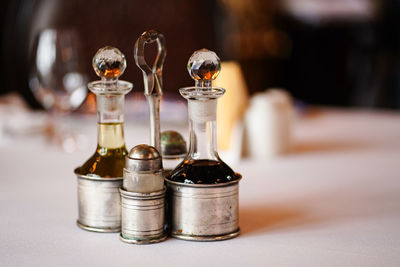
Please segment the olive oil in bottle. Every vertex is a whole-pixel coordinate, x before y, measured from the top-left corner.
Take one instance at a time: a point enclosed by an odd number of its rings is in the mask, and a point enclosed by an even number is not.
[[[125,156],[127,151],[124,140],[123,123],[98,123],[98,143],[96,151],[77,171],[80,175],[107,177],[123,177],[123,170],[125,162]]]
[[[114,178],[122,178],[125,161],[125,156],[128,153],[125,145],[124,136],[124,95],[128,93],[132,88],[132,84],[125,81],[118,80],[118,77],[123,74],[126,66],[125,56],[117,49],[112,47],[104,47],[98,51],[93,60],[93,66],[96,73],[102,80],[90,82],[88,87],[96,96],[96,101],[98,113],[98,143],[95,153],[80,167],[75,170],[76,174],[91,177]]]

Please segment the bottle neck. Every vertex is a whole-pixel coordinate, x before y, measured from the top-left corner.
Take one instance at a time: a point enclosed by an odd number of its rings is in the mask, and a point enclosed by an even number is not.
[[[189,121],[190,139],[189,152],[187,158],[189,160],[198,160],[202,159],[215,160],[219,160],[216,141],[216,117],[217,99],[198,100],[194,99],[188,99]]]
[[[123,147],[125,146],[124,133],[124,129],[123,125],[124,121],[124,95],[97,95],[98,122],[98,146],[104,148],[114,149]]]
[[[196,80],[195,83],[195,87],[200,88],[208,88],[212,86],[212,85],[211,81],[213,80]]]

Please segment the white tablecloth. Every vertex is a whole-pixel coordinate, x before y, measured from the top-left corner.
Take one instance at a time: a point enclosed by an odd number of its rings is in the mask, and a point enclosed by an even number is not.
[[[60,151],[58,147],[47,143],[41,137],[17,138],[0,145],[0,266],[283,266],[400,266],[400,114],[384,112],[324,110],[297,121],[295,129],[295,150],[291,154],[271,160],[245,159],[231,167],[244,175],[240,185],[240,226],[243,233],[237,238],[225,241],[204,243],[184,241],[171,238],[162,243],[142,246],[126,244],[120,241],[117,234],[103,234],[87,232],[78,228],[75,223],[77,216],[76,183],[73,169],[84,162],[93,151],[96,140],[95,117],[87,123],[90,145],[87,150],[68,154]],[[147,141],[147,131],[144,126],[128,120],[126,134],[128,147]]]

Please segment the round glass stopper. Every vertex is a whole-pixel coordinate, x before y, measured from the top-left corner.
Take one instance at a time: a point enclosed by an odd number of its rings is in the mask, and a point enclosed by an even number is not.
[[[109,80],[114,80],[119,78],[123,73],[126,67],[126,60],[124,55],[121,51],[116,48],[110,46],[106,46],[98,50],[93,58],[92,63],[93,68],[98,76],[102,79]]]
[[[221,67],[220,60],[216,53],[204,48],[199,50],[195,51],[189,59],[187,67],[189,73],[192,78],[197,81],[201,80],[206,81],[210,81],[215,79],[218,75],[220,71]]]

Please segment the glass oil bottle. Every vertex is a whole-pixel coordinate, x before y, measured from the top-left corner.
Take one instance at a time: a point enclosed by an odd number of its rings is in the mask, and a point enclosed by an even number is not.
[[[188,65],[189,74],[195,81],[195,87],[180,88],[180,94],[188,100],[190,140],[189,150],[183,162],[174,169],[165,179],[168,188],[170,227],[172,236],[185,240],[208,241],[222,240],[232,238],[239,234],[238,217],[238,192],[241,175],[235,172],[218,157],[216,142],[216,117],[217,99],[225,93],[225,89],[212,86],[212,80],[216,78],[220,71],[220,60],[215,53],[206,49],[195,51],[189,60]]]
[[[98,232],[119,232],[121,225],[121,218],[119,189],[122,185],[123,177],[123,170],[127,153],[124,138],[124,95],[128,93],[133,87],[131,83],[117,79],[123,74],[126,67],[126,61],[125,57],[118,49],[108,46],[98,50],[94,57],[92,64],[95,72],[102,80],[90,82],[87,87],[96,95],[98,115],[98,144],[95,152],[82,166],[75,169],[75,173],[78,178],[78,206],[79,214],[77,222],[78,226],[86,230]]]

